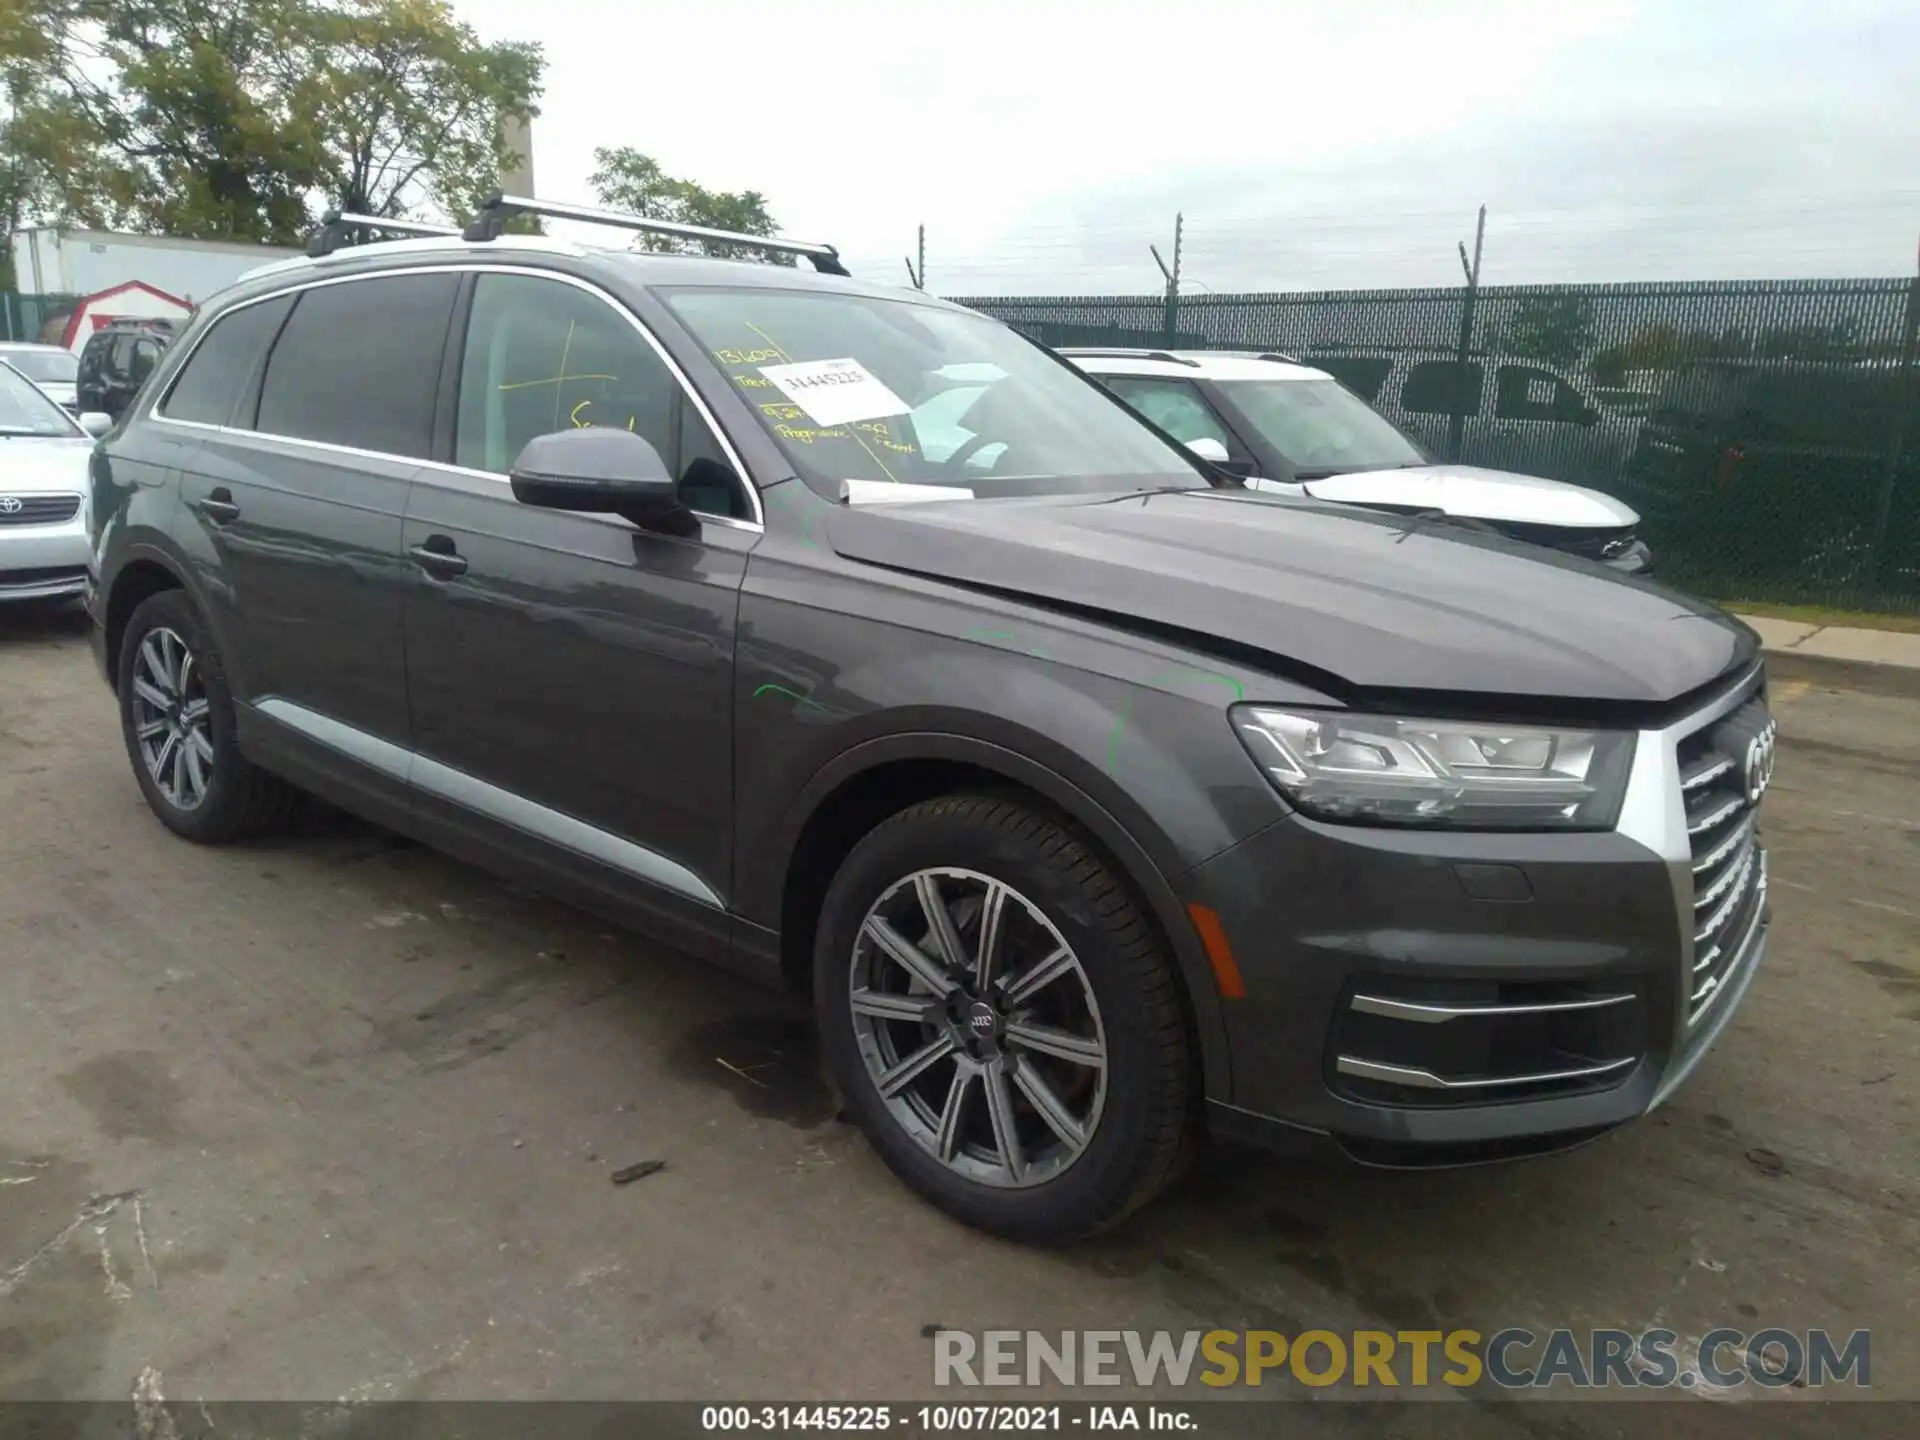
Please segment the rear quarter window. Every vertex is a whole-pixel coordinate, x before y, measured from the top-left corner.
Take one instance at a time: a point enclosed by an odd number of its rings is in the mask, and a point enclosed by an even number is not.
[[[236,403],[247,386],[255,368],[294,304],[291,296],[279,296],[237,309],[215,319],[203,338],[195,345],[162,404],[161,413],[165,419],[217,425],[231,424]],[[90,348],[89,357],[99,353]]]

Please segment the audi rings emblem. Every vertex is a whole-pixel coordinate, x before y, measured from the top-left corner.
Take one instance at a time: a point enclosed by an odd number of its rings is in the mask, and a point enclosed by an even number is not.
[[[1770,719],[1764,729],[1750,741],[1747,747],[1744,765],[1744,780],[1748,803],[1757,803],[1764,794],[1771,781],[1775,763],[1777,722]]]

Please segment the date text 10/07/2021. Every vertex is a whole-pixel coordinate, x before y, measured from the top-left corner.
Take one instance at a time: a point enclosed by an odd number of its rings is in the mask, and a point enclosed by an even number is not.
[[[1190,1410],[1177,1406],[1142,1404],[1004,1405],[724,1405],[702,1407],[701,1426],[704,1431],[782,1433],[790,1431],[1003,1432],[1046,1432],[1147,1430],[1168,1432],[1193,1431],[1199,1427]]]

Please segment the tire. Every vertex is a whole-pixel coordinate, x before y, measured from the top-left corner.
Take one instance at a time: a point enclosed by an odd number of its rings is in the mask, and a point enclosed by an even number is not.
[[[875,827],[849,854],[828,890],[815,940],[815,988],[825,1056],[851,1115],[889,1166],[913,1189],[963,1222],[1018,1241],[1059,1242],[1083,1237],[1112,1224],[1150,1200],[1179,1172],[1195,1128],[1196,1074],[1176,974],[1128,886],[1073,828],[1021,798],[961,793],[917,804]],[[993,978],[983,989],[975,973],[983,915],[996,906],[1000,917]],[[958,966],[944,966],[922,888],[930,882],[949,918]],[[937,988],[963,972],[967,978],[943,996]]]
[[[130,616],[115,665],[123,737],[137,782],[156,817],[172,832],[197,842],[225,842],[265,833],[286,824],[298,804],[298,792],[284,781],[254,766],[238,749],[232,699],[218,652],[200,615],[184,592],[170,589],[145,599]],[[176,683],[185,653],[184,696]]]

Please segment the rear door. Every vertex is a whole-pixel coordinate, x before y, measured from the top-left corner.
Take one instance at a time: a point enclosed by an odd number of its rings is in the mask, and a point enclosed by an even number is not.
[[[261,731],[271,740],[289,733],[398,781],[410,736],[401,630],[401,588],[411,574],[402,556],[401,533],[408,486],[430,449],[438,374],[459,280],[453,271],[421,271],[331,280],[261,304],[287,310],[256,373],[239,387],[231,421],[207,436],[182,483],[182,524],[213,561],[222,599],[244,641],[247,664],[241,696],[278,725]],[[349,783],[368,778],[351,765],[338,775]]]

